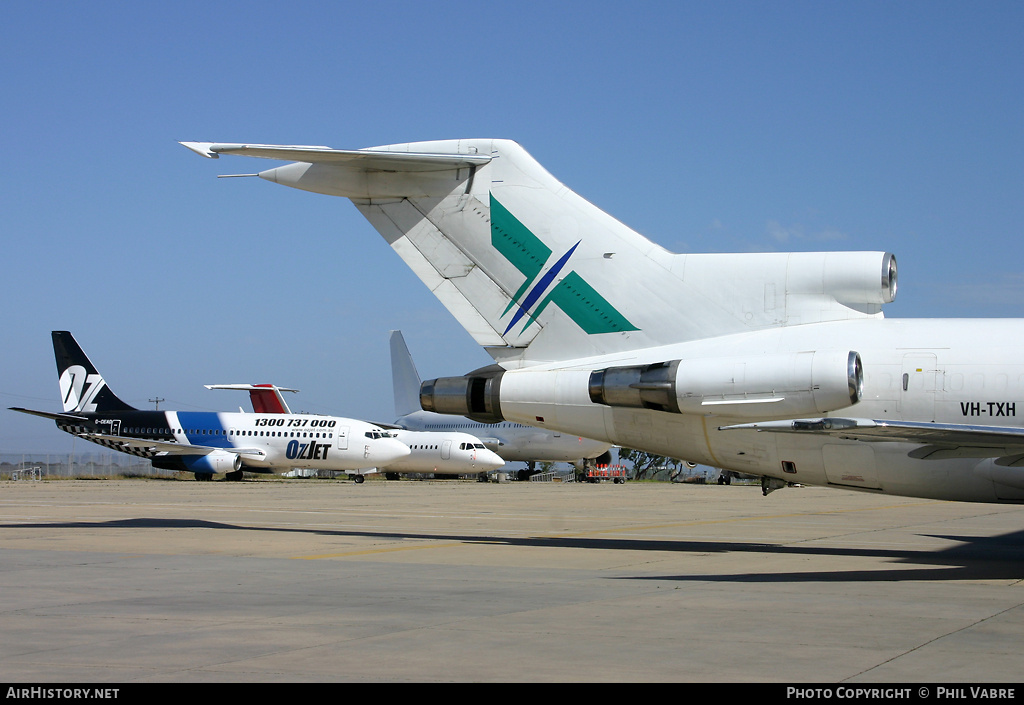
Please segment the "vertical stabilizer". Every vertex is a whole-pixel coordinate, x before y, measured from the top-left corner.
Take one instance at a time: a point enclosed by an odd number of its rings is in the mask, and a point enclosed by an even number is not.
[[[249,391],[252,405],[255,413],[270,413],[287,414],[291,413],[280,388],[270,384],[259,384],[253,386]]]
[[[130,411],[136,409],[119,399],[106,384],[104,380],[69,331],[53,331],[52,336],[60,387],[61,398],[64,412],[99,412]]]
[[[284,388],[271,384],[221,384],[219,385],[203,385],[208,389],[226,389],[248,391],[250,395],[250,399],[255,413],[291,414],[291,412],[282,392],[297,392],[297,389]]]
[[[877,316],[895,293],[895,259],[888,253],[804,253],[674,254],[657,245],[567,188],[515,142],[498,139],[470,139],[397,144],[362,150],[335,150],[330,148],[216,143],[186,143],[188,148],[210,158],[228,154],[298,161],[258,173],[262,179],[303,190],[349,198],[391,247],[468,332],[505,370],[778,327]],[[639,159],[634,173],[644,178]]]
[[[396,417],[401,417],[420,410],[419,395],[421,381],[401,331],[395,330],[390,332],[390,348],[393,382],[393,389]]]

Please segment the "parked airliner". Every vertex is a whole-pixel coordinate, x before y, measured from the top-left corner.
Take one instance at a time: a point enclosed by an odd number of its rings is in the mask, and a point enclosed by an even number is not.
[[[410,448],[379,426],[350,418],[286,413],[230,413],[139,410],[118,399],[70,333],[56,330],[52,335],[64,412],[56,413],[18,408],[12,410],[52,419],[62,431],[112,449],[150,459],[155,468],[192,472],[197,480],[209,480],[217,473],[224,473],[229,480],[241,480],[244,471],[284,473],[296,468],[349,471],[387,465],[411,455]]]
[[[889,252],[822,252],[715,254],[676,254],[666,251],[569,190],[515,142],[497,139],[469,139],[393,145],[360,150],[248,144],[185,143],[202,156],[241,155],[294,162],[258,173],[261,179],[309,191],[348,198],[497,363],[462,377],[425,381],[421,390],[422,408],[484,421],[530,424],[761,477],[764,492],[793,483],[831,486],[877,493],[980,502],[1024,502],[1024,354],[1024,319],[886,319],[881,309],[897,295],[897,259]]]
[[[425,411],[420,408],[419,395],[421,380],[401,331],[390,332],[390,347],[396,420],[394,424],[400,428],[421,431],[437,429],[461,429],[478,437],[483,444],[507,462],[526,462],[528,469],[519,471],[519,479],[525,479],[533,473],[536,462],[570,462],[579,465],[589,461],[606,464],[610,461],[609,443],[507,421],[484,423],[465,417],[457,417]]]
[[[486,448],[479,439],[468,433],[456,431],[409,430],[387,426],[386,430],[393,437],[407,445],[411,451],[409,455],[371,469],[375,472],[383,472],[392,478],[402,473],[413,474],[453,475],[473,474],[480,475],[504,466],[505,462],[499,455]],[[211,389],[231,389],[248,391],[254,410],[270,413],[291,414],[282,392],[298,392],[270,384],[225,384],[221,385],[205,385]],[[366,471],[358,471],[347,473],[357,482],[362,482]]]

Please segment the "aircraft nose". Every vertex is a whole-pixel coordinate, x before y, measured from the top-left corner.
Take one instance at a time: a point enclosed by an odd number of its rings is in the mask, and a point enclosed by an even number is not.
[[[378,465],[384,465],[400,459],[411,454],[411,449],[404,443],[395,439],[380,439],[373,450],[374,460]]]
[[[501,467],[506,463],[502,458],[492,451],[488,450],[483,450],[477,452],[477,464],[481,467],[490,470],[496,469]]]

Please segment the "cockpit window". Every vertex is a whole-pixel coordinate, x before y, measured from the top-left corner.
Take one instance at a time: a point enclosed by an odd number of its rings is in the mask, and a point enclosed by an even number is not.
[[[363,434],[368,438],[378,439],[383,438],[396,438],[398,433],[390,433],[386,431],[378,430],[368,431]]]

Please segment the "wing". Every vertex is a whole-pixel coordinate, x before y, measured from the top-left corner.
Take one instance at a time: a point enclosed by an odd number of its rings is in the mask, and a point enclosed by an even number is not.
[[[91,441],[104,441],[116,443],[127,448],[148,449],[173,455],[202,455],[219,451],[234,453],[240,455],[254,455],[262,457],[266,453],[261,449],[257,448],[225,447],[215,447],[184,444],[171,441],[164,441],[95,433],[81,434],[81,437]]]
[[[368,170],[389,171],[431,171],[476,166],[488,163],[491,159],[490,155],[468,154],[439,154],[374,150],[340,150],[322,146],[303,146],[248,144],[228,144],[201,142],[179,142],[184,146],[206,158],[218,158],[222,154],[245,156],[290,161],[350,166]]]
[[[749,429],[766,432],[823,435],[843,439],[870,442],[899,442],[919,445],[907,455],[919,459],[944,459],[961,457],[996,458],[999,465],[1018,467],[1024,465],[1024,428],[864,419],[860,418],[822,418],[761,422],[719,427],[719,431]]]

